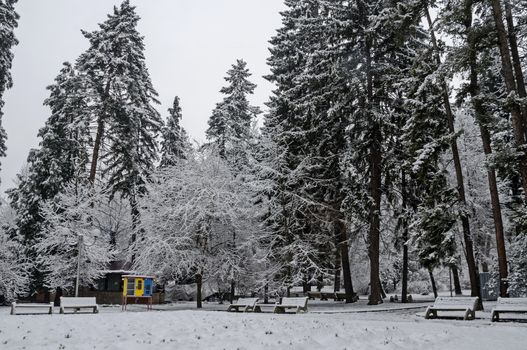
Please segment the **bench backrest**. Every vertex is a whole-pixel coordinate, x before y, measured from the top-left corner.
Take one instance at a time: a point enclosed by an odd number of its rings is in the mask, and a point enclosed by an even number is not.
[[[291,305],[295,306],[306,307],[307,306],[308,298],[306,297],[283,297],[281,303],[283,305]]]
[[[527,298],[503,298],[499,297],[498,300],[497,304],[500,305],[510,305],[527,306]]]
[[[477,303],[478,297],[437,297],[434,303],[434,306],[465,306],[470,309],[475,310]]]
[[[60,297],[60,305],[63,306],[87,306],[91,305],[95,306],[96,304],[96,298],[94,297]]]
[[[258,300],[258,298],[239,298],[236,303],[238,305],[244,305],[255,306]]]

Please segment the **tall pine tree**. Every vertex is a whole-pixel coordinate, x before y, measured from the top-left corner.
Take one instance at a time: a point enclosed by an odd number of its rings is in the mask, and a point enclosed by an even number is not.
[[[12,78],[10,72],[12,64],[13,56],[12,47],[18,44],[18,42],[14,34],[14,29],[16,28],[19,17],[15,11],[14,6],[17,0],[0,0],[0,158],[5,157],[6,153],[6,143],[7,135],[4,128],[2,126],[2,110],[4,105],[3,96],[4,92],[12,86]]]
[[[158,103],[157,94],[153,86],[146,66],[144,52],[145,48],[144,39],[137,30],[137,24],[140,19],[130,1],[126,0],[118,7],[114,7],[113,12],[104,23],[99,25],[100,29],[90,33],[84,32],[85,37],[90,41],[90,48],[78,58],[77,64],[87,82],[87,86],[94,97],[93,107],[97,125],[92,154],[89,178],[92,182],[96,180],[98,173],[114,194],[118,193],[130,199],[132,214],[135,225],[139,219],[137,204],[138,196],[145,194],[145,185],[154,169],[158,150],[156,138],[162,127],[162,119],[153,105]]]
[[[161,131],[163,139],[161,143],[161,161],[160,166],[162,167],[175,165],[178,161],[178,160],[185,159],[190,147],[187,134],[184,128],[180,125],[182,117],[182,111],[180,105],[180,98],[175,96],[172,108],[168,108],[169,115],[166,122]]]
[[[38,135],[41,140],[38,149],[31,150],[27,162],[27,167],[23,173],[18,176],[18,186],[8,192],[11,204],[16,211],[17,228],[29,250],[29,254],[35,254],[32,247],[41,234],[43,227],[43,219],[40,212],[40,205],[45,201],[53,199],[57,194],[61,192],[66,184],[77,181],[81,182],[87,179],[88,149],[90,144],[89,115],[88,101],[85,97],[83,81],[77,74],[71,64],[66,62],[55,80],[55,84],[49,86],[50,96],[44,103],[51,108],[51,114],[44,127],[40,129]],[[38,266],[35,266],[31,290],[33,291],[42,286],[42,279]]]
[[[225,79],[228,84],[219,91],[225,96],[222,101],[216,105],[208,122],[209,127],[206,132],[208,140],[217,150],[221,157],[227,160],[237,172],[241,171],[247,164],[247,151],[252,138],[251,127],[255,117],[261,112],[258,107],[251,106],[248,97],[254,93],[256,85],[249,81],[250,73],[246,62],[242,60],[238,60],[227,73]]]

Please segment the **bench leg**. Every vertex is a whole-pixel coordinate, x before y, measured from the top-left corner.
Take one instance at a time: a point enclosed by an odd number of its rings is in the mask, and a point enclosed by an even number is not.
[[[437,318],[437,310],[431,309],[431,307],[428,307],[425,314],[425,319],[432,319]]]
[[[430,316],[433,316],[433,310],[430,310],[430,307],[427,307],[425,314],[425,319],[429,319],[433,317]]]
[[[62,307],[60,307],[59,312],[60,314],[64,314],[64,308]]]
[[[462,319],[467,320],[474,320],[475,318],[475,312],[469,309],[468,309],[465,311],[464,318]]]
[[[498,322],[499,320],[499,312],[493,310],[491,314],[491,322]]]
[[[12,303],[11,310],[10,314],[12,315],[16,315],[16,306],[13,304]]]

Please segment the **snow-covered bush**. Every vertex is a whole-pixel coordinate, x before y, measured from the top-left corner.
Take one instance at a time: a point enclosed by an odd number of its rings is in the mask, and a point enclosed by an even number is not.
[[[106,193],[89,186],[70,184],[52,200],[44,202],[41,207],[41,213],[44,220],[43,234],[36,246],[38,253],[38,261],[45,268],[45,285],[50,288],[60,288],[71,291],[75,286],[78,258],[80,253],[80,286],[92,285],[96,280],[102,276],[102,271],[106,269],[113,256],[110,243],[110,237],[101,228],[100,222],[107,216],[104,212],[110,199]]]
[[[232,281],[245,280],[246,270],[252,270],[251,274],[256,273],[253,268],[257,251],[256,236],[259,231],[258,225],[255,220],[255,208],[252,202],[251,193],[247,186],[233,175],[225,161],[213,153],[206,151],[179,163],[175,166],[161,169],[156,175],[156,180],[149,188],[149,193],[140,204],[142,208],[142,218],[133,252],[135,258],[134,265],[135,269],[144,273],[157,275],[164,281],[173,280],[191,282],[198,276],[226,291]]]
[[[15,215],[14,211],[7,203],[0,201],[0,302],[14,300],[17,296],[24,295],[27,291],[28,283],[29,285],[28,273],[30,266],[24,254],[24,248],[15,232]]]

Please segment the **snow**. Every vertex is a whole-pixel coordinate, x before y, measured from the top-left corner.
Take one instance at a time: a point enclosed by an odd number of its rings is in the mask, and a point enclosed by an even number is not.
[[[227,305],[205,304],[205,310],[191,310],[192,304],[183,303],[172,306],[157,306],[158,311],[144,312],[142,306],[135,306],[132,312],[120,312],[119,307],[102,307],[100,314],[85,314],[22,316],[10,316],[7,308],[0,308],[0,349],[124,349],[129,350],[146,349],[325,349],[462,349],[466,350],[503,349],[511,350],[524,349],[527,342],[527,324],[506,322],[500,323],[490,323],[489,311],[478,313],[476,321],[444,320],[423,320],[423,310],[397,310],[378,312],[352,312],[364,308],[364,305],[351,306],[330,302],[315,302],[309,314],[285,315],[242,313],[235,314],[225,312]],[[325,312],[333,308],[343,311],[347,308],[349,312],[333,313]],[[384,307],[393,308],[398,304],[388,304]]]

